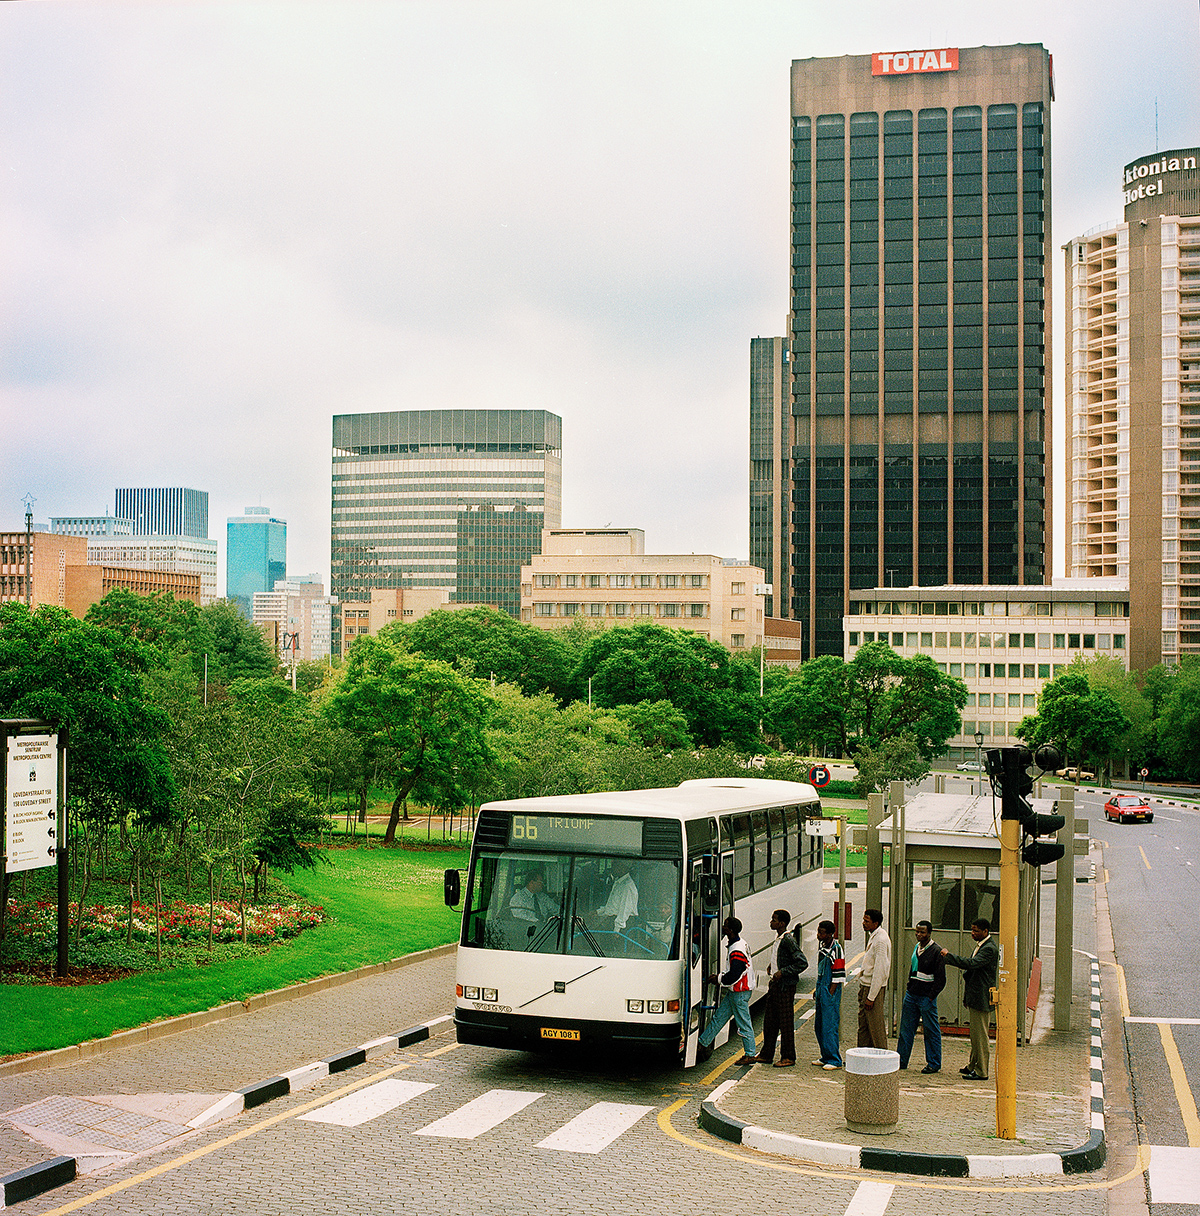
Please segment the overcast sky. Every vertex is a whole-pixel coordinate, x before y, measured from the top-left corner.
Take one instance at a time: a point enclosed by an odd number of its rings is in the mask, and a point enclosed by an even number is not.
[[[0,400],[4,414],[0,529],[23,526],[23,495],[35,496],[35,518],[111,511],[115,486],[183,485],[210,491],[210,535],[219,540],[222,589],[226,517],[260,503],[288,522],[288,571],[329,573],[330,417],[339,412],[441,408],[545,408],[564,418],[564,525],[642,526],[649,550],[747,556],[748,340],[784,332],[788,304],[789,68],[791,59],[927,47],[1043,42],[1054,55],[1057,95],[1052,115],[1056,381],[1061,382],[1061,244],[1089,227],[1120,218],[1122,165],[1157,148],[1162,149],[1200,144],[1200,41],[1196,0],[887,3],[520,0],[215,4],[0,2]],[[1057,465],[1061,471],[1061,383],[1056,383]]]

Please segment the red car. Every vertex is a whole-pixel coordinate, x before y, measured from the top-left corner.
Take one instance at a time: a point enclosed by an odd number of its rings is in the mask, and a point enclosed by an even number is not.
[[[1122,822],[1129,820],[1140,820],[1148,823],[1153,821],[1153,813],[1151,808],[1143,798],[1135,795],[1114,795],[1104,806],[1105,817],[1109,821],[1115,820]]]

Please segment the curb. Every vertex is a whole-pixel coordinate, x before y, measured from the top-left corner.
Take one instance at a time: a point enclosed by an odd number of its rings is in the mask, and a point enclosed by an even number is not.
[[[1091,959],[1090,1136],[1081,1146],[1059,1152],[1000,1155],[966,1155],[908,1152],[809,1139],[743,1123],[718,1108],[719,1099],[748,1075],[750,1066],[744,1067],[740,1076],[717,1087],[702,1103],[697,1120],[700,1128],[725,1141],[811,1164],[931,1177],[994,1179],[1080,1174],[1100,1169],[1106,1159],[1099,961]]]
[[[232,1001],[200,1011],[150,1023],[101,1038],[0,1063],[0,1076],[75,1063],[87,1058],[200,1027],[371,976],[447,954],[458,948],[455,942],[348,971],[320,977],[283,988],[253,995],[242,1001]]]
[[[220,1119],[228,1118],[315,1084],[325,1077],[359,1066],[371,1058],[429,1039],[431,1028],[451,1019],[449,1014],[387,1036],[335,1055],[228,1093],[184,1125],[192,1131]],[[69,1156],[59,1156],[0,1178],[0,1208],[6,1208],[19,1201],[37,1196],[74,1180],[77,1172],[77,1158]]]

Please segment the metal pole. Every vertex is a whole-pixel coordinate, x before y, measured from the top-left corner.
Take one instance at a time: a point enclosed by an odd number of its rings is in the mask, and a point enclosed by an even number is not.
[[[69,877],[67,837],[67,763],[68,728],[64,725],[58,730],[58,801],[56,821],[57,908],[56,943],[56,977],[66,977],[68,972],[69,910]]]
[[[1075,825],[1074,789],[1060,786],[1056,812],[1064,816],[1064,825],[1057,836],[1064,847],[1064,856],[1057,861],[1054,939],[1055,961],[1054,994],[1054,1030],[1069,1030],[1071,1025],[1071,1005],[1073,962],[1073,910],[1075,857],[1074,853]]]
[[[849,822],[848,815],[839,816],[839,874],[838,937],[839,943],[844,944],[845,935],[844,930],[846,918],[846,877],[847,835],[849,828]]]
[[[998,1139],[1016,1139],[1016,1046],[1018,1002],[1017,929],[1020,876],[1019,849],[1021,824],[1015,819],[1000,819],[1001,881],[996,1054],[996,1125]]]
[[[27,609],[31,607],[31,554],[32,500],[27,499],[25,519],[26,529],[26,538],[24,572],[25,576],[25,600]]]

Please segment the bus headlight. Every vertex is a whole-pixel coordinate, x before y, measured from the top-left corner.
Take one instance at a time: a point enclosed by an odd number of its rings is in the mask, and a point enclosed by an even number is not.
[[[490,1003],[497,1003],[498,998],[498,994],[496,989],[483,988],[482,991],[482,1001]]]
[[[645,1002],[641,999],[636,1000],[631,999],[627,1001],[627,1012],[632,1013],[639,1014],[643,1013]]]
[[[660,1000],[651,1000],[647,1002],[647,1013],[652,1014],[662,1014],[664,1011],[664,1001]]]
[[[480,999],[480,988],[473,986],[465,986],[463,989],[463,998],[470,1000],[476,1000]]]

